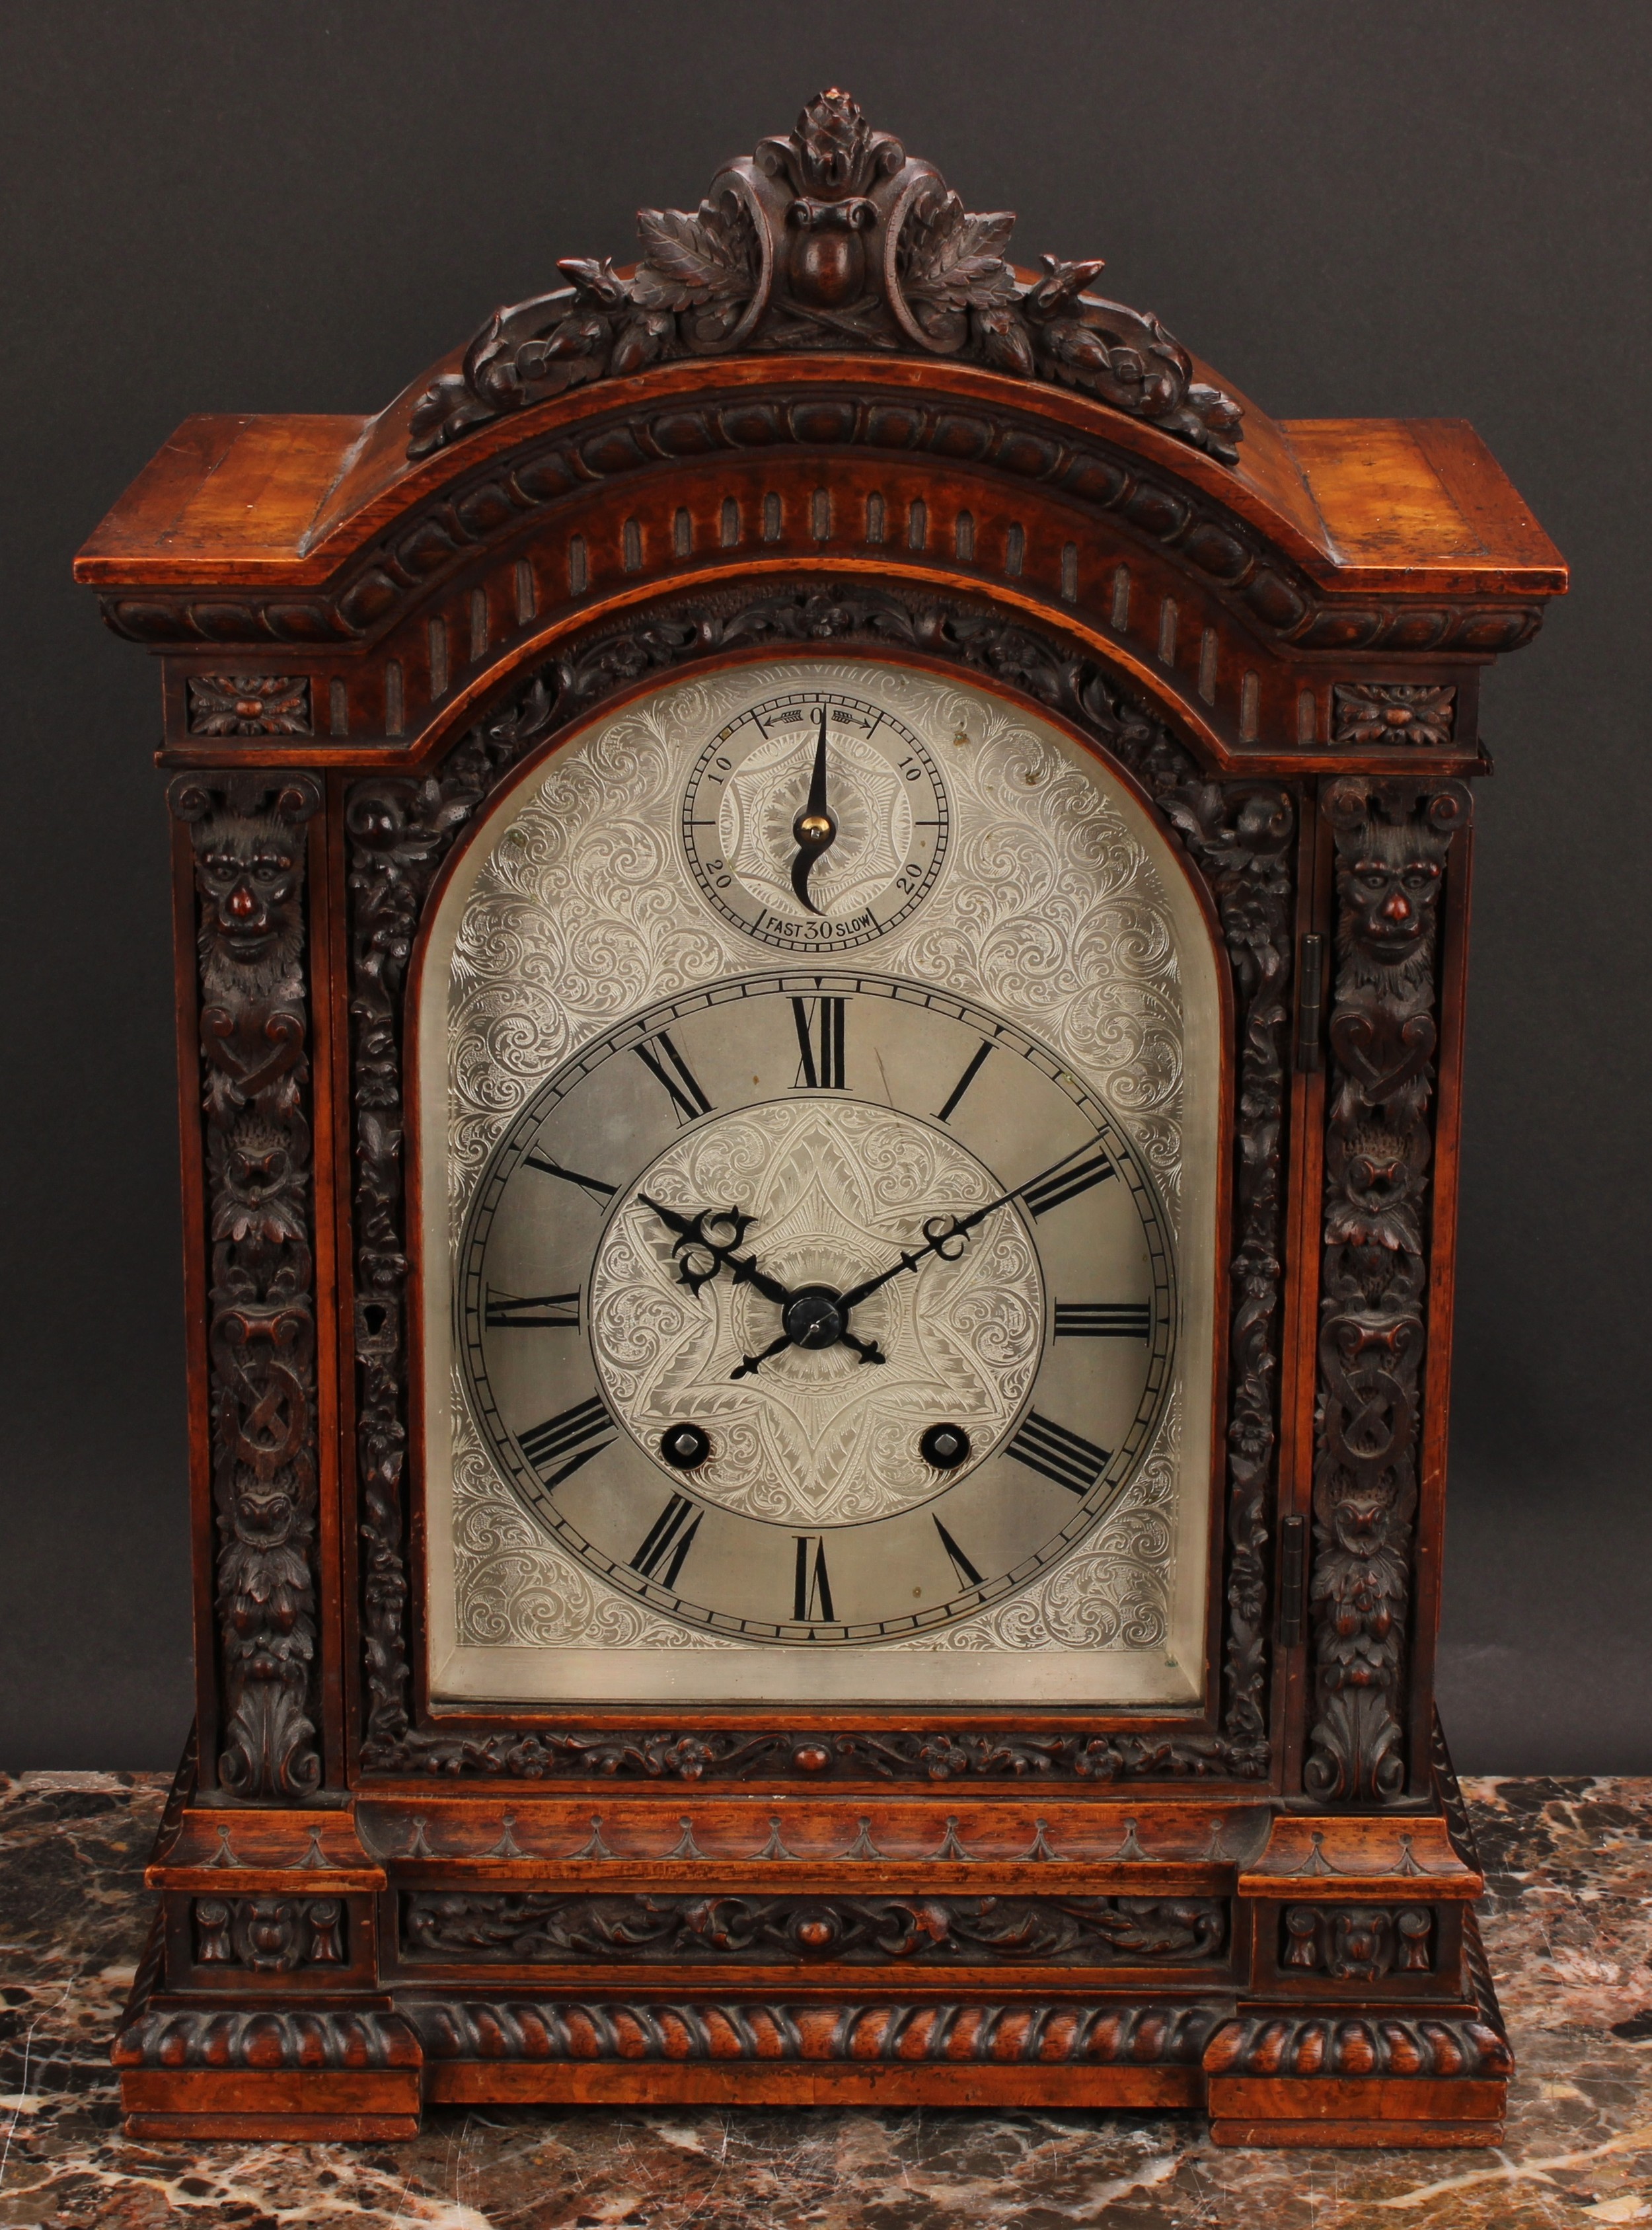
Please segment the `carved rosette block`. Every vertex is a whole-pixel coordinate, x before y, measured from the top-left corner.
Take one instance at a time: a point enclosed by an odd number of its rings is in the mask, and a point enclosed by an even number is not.
[[[1450,744],[1454,726],[1456,691],[1455,686],[1397,683],[1334,684],[1333,744],[1360,751],[1384,744],[1402,744],[1439,751]]]
[[[1416,1501],[1428,1257],[1424,1214],[1437,1029],[1437,942],[1445,862],[1455,832],[1470,821],[1469,793],[1461,783],[1346,777],[1329,784],[1321,800],[1335,842],[1337,916],[1319,1350],[1320,1395],[1314,1491],[1315,1561],[1313,1578],[1315,1705],[1303,1780],[1308,1794],[1325,1802],[1382,1803],[1402,1794],[1406,1776],[1402,1722],[1405,1647]]]
[[[408,455],[420,458],[494,417],[596,380],[628,376],[655,362],[742,352],[852,351],[961,358],[1007,374],[1072,385],[1230,464],[1237,461],[1243,411],[1232,397],[1194,377],[1192,359],[1155,319],[1086,292],[1102,263],[1045,257],[1035,280],[1006,261],[1013,212],[968,213],[931,164],[909,156],[894,135],[873,130],[851,96],[833,87],[807,103],[791,134],[768,139],[719,172],[696,212],[645,209],[637,215],[642,259],[627,274],[607,260],[562,259],[568,287],[495,313],[466,350],[461,371],[439,376],[414,409]]]
[[[320,790],[311,778],[247,774],[180,777],[168,793],[171,812],[190,829],[196,896],[201,1080],[211,1251],[207,1330],[223,1702],[219,1779],[238,1796],[263,1799],[302,1797],[317,1789],[322,1770],[311,1712],[316,1633],[317,1450],[315,1414],[315,1322],[305,903],[306,824],[320,807]]]
[[[188,683],[188,726],[190,735],[243,737],[311,734],[309,677],[213,674],[190,677]]]

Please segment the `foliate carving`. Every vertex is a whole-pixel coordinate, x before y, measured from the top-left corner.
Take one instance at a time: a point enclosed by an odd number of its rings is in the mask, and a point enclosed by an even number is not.
[[[1045,1776],[1105,1781],[1139,1776],[1265,1776],[1265,1556],[1273,1484],[1282,1239],[1281,1178],[1289,989],[1295,798],[1280,784],[1209,783],[1166,727],[1122,694],[1096,664],[987,607],[872,584],[827,582],[662,605],[570,644],[494,725],[472,730],[435,780],[375,779],[356,785],[345,815],[351,844],[354,1084],[357,1112],[358,1309],[369,1736],[363,1759],[370,1769],[500,1775],[749,1778],[795,1771],[915,1780]],[[1025,1739],[923,1730],[813,1739],[787,1733],[475,1735],[408,1730],[401,1479],[405,1440],[401,1196],[402,974],[421,908],[440,857],[505,767],[619,688],[701,658],[751,646],[820,643],[897,645],[1000,680],[1076,723],[1128,767],[1167,817],[1213,892],[1233,970],[1239,1022],[1239,1111],[1229,1420],[1227,1617],[1222,1732],[1208,1737],[1070,1734]]]
[[[1225,1901],[1209,1898],[947,1897],[562,1895],[413,1892],[402,1897],[402,1946],[413,1958],[447,1962],[577,1963],[615,1959],[668,1963],[911,1964],[1196,1963],[1220,1958],[1228,1936]]]
[[[308,677],[276,677],[215,674],[190,677],[188,685],[188,725],[191,735],[217,736],[308,735],[311,732]]]
[[[344,1905],[339,1898],[241,1898],[195,1899],[192,1911],[196,1963],[200,1966],[240,1967],[260,1972],[286,1973],[305,1966],[336,1966],[344,1963]]]
[[[1424,1217],[1434,1077],[1437,933],[1445,862],[1454,833],[1470,818],[1469,795],[1462,783],[1345,777],[1330,783],[1321,800],[1335,840],[1338,908],[1334,996],[1328,1028],[1331,1067],[1320,1339],[1320,1395],[1314,1494],[1315,1558],[1312,1587],[1315,1691],[1303,1786],[1321,1801],[1371,1802],[1394,1799],[1406,1783],[1400,1710],[1417,1463],[1427,1265]]]
[[[1197,2066],[1225,2009],[1199,2001],[1135,2005],[852,2004],[813,2001],[796,2004],[552,2001],[429,2001],[411,2003],[407,2010],[429,2060],[556,2061],[865,2062],[1165,2066]]]
[[[1101,261],[1064,262],[1048,255],[1036,280],[1006,261],[1013,213],[970,214],[929,163],[909,157],[893,135],[872,130],[850,95],[832,88],[807,105],[794,132],[725,166],[695,213],[645,209],[637,216],[643,259],[627,275],[607,259],[560,261],[569,287],[497,312],[468,346],[460,371],[440,376],[415,407],[408,454],[420,458],[492,418],[602,378],[624,377],[655,362],[757,351],[866,351],[960,358],[1011,375],[1074,385],[1228,463],[1236,463],[1243,412],[1232,397],[1194,378],[1192,360],[1156,319],[1086,292]]]
[[[199,1022],[211,1256],[207,1328],[223,1703],[219,1780],[246,1798],[302,1797],[317,1788],[322,1770],[311,1712],[316,1616],[317,1454],[308,1031],[304,980],[305,825],[321,803],[314,782],[253,775],[179,778],[168,793],[172,813],[190,826],[198,908]]]
[[[1334,744],[1363,750],[1377,744],[1404,744],[1437,751],[1450,742],[1454,725],[1456,687],[1383,682],[1352,685],[1336,684],[1334,689]]]
[[[357,1455],[362,1495],[363,1626],[368,1697],[364,1761],[382,1763],[407,1732],[406,1576],[401,1495],[406,1444],[404,1297],[408,1265],[404,1243],[402,1149],[403,1138],[402,995],[407,962],[429,884],[454,836],[522,751],[550,725],[555,699],[537,679],[500,718],[472,729],[434,779],[389,777],[357,783],[347,807],[351,953],[350,1020],[356,1158]]]
[[[1427,1906],[1390,1907],[1337,1905],[1327,1907],[1298,1905],[1287,1907],[1282,1917],[1281,1967],[1284,1969],[1323,1974],[1336,1981],[1380,1979],[1393,1973],[1431,1972],[1435,1915]]]

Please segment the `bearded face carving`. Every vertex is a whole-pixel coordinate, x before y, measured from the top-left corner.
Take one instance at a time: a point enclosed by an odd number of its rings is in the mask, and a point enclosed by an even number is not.
[[[1379,823],[1372,825],[1366,853],[1347,868],[1344,887],[1345,921],[1352,942],[1388,966],[1402,965],[1414,959],[1433,931],[1442,874],[1438,860],[1423,855],[1410,827],[1394,828]]]
[[[201,938],[241,971],[254,972],[267,986],[291,968],[301,949],[302,833],[267,815],[244,818],[219,815],[198,823],[195,839],[196,884],[202,904]]]

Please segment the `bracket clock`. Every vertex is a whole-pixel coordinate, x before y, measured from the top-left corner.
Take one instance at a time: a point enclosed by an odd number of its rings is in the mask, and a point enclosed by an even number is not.
[[[386,2137],[413,2132],[426,2099],[1201,2107],[1219,2143],[1466,2144],[1497,2138],[1511,2062],[1471,1911],[1482,1879],[1433,1711],[1472,811],[1482,669],[1531,637],[1565,568],[1486,448],[1462,421],[1272,422],[1075,261],[1009,261],[1010,214],[970,214],[935,171],[834,90],[717,176],[697,211],[643,210],[634,264],[575,259],[376,416],[190,418],[91,538],[76,565],[114,630],[159,655],[174,854],[190,1357],[198,1723],[149,1869],[160,1917],[114,2052],[137,2135]]]

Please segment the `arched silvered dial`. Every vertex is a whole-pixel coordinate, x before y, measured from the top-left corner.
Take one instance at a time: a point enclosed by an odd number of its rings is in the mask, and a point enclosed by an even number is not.
[[[908,981],[850,970],[743,976],[656,1004],[593,1041],[536,1092],[502,1138],[477,1189],[460,1248],[457,1339],[473,1415],[524,1511],[590,1572],[677,1621],[749,1641],[821,1646],[887,1641],[948,1624],[1006,1597],[1085,1539],[1109,1510],[1149,1445],[1170,1386],[1177,1311],[1170,1241],[1158,1196],[1122,1128],[1052,1050],[986,1008]]]
[[[1119,771],[1050,720],[962,674],[820,647],[683,671],[600,713],[492,798],[453,854],[418,963],[423,1402],[411,1460],[424,1485],[429,1689],[434,1702],[994,1705],[1191,1705],[1204,1691],[1217,1351],[1222,1016],[1219,953],[1180,850]]]

